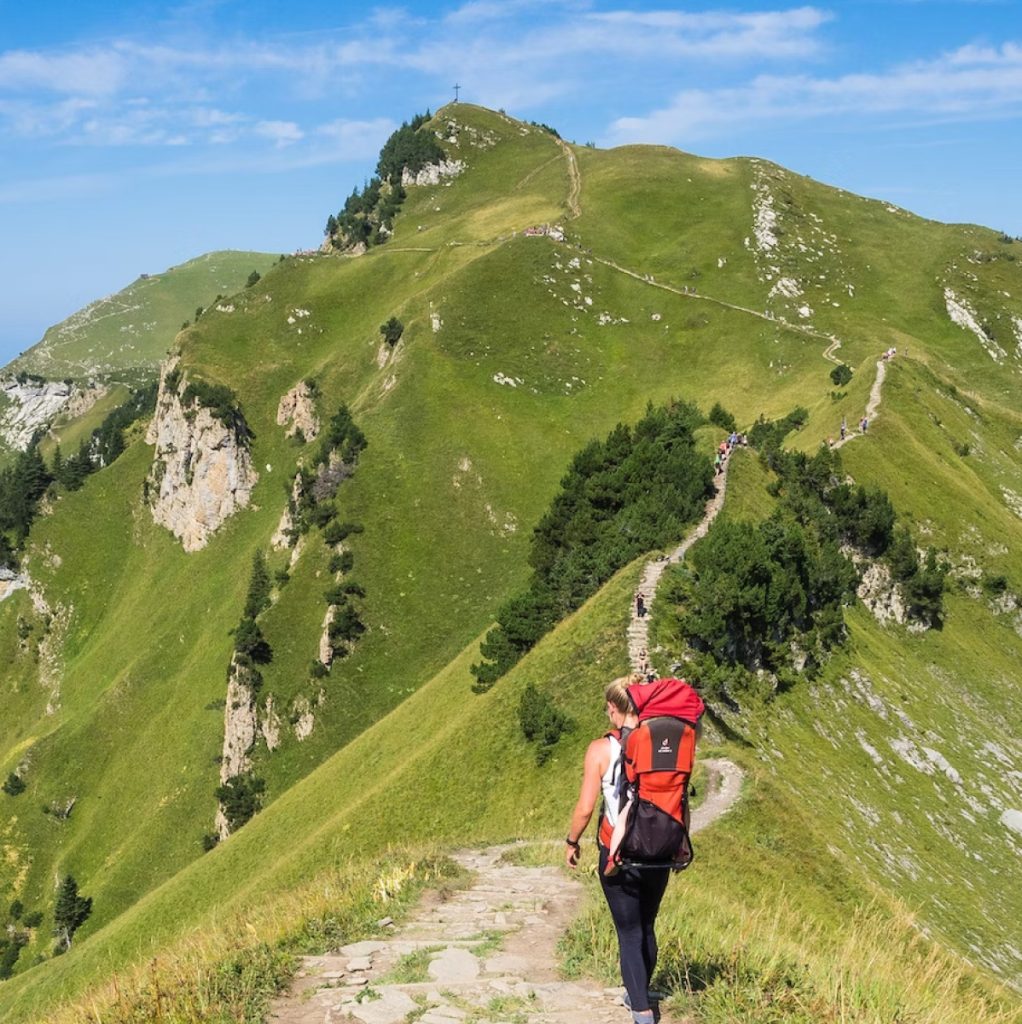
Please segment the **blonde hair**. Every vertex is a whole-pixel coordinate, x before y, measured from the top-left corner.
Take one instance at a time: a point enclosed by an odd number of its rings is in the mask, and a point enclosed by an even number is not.
[[[614,679],[605,689],[605,699],[622,713],[626,714],[634,710],[632,703],[627,691],[627,687],[643,680],[640,674],[632,674]]]

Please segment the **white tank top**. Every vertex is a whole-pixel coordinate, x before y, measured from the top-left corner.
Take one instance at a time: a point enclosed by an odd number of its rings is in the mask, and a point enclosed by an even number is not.
[[[611,828],[615,827],[617,823],[619,796],[617,784],[620,765],[621,744],[615,736],[608,736],[610,748],[610,762],[601,780],[603,800],[603,813]]]

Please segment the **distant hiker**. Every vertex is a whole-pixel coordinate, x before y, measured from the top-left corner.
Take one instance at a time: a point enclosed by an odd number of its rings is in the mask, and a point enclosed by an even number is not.
[[[696,692],[681,680],[673,679],[644,684],[633,676],[616,679],[605,689],[606,711],[613,730],[590,743],[585,756],[582,784],[566,837],[566,864],[573,869],[578,866],[581,850],[580,841],[592,817],[598,797],[604,797],[598,831],[599,877],[617,934],[622,978],[626,989],[625,1002],[635,1024],[655,1024],[648,985],[656,968],[658,949],[654,926],[672,866],[682,849],[637,867],[635,861],[611,859],[611,846],[624,855],[639,833],[645,813],[628,816],[628,835],[623,835],[625,820],[621,799],[640,781],[625,766],[621,745],[626,747],[634,765],[641,771],[652,768],[651,751],[675,750],[677,764],[668,772],[653,770],[652,775],[674,774],[679,780],[675,816],[667,815],[684,836],[685,849],[690,853],[686,827],[675,818],[687,819],[687,783],[693,764],[697,723],[704,707]],[[658,717],[645,716],[646,709]]]
[[[864,435],[868,430],[868,417],[863,417],[861,424],[861,430]]]
[[[639,593],[636,598],[636,613],[638,618],[643,618],[646,614],[646,607],[643,595]]]
[[[715,455],[714,464],[714,469],[715,475],[719,475],[722,471],[723,467],[723,462],[721,454],[719,452]]]
[[[846,437],[847,427],[846,418],[842,417],[840,429],[840,439],[843,441]]]

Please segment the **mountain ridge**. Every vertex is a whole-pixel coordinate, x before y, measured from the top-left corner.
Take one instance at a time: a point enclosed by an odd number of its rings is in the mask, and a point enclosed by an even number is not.
[[[436,115],[495,134],[493,146],[457,145],[467,170],[449,184],[412,186],[390,240],[358,257],[291,256],[242,292],[230,313],[202,317],[178,339],[183,375],[231,387],[252,433],[252,459],[260,474],[250,508],[227,520],[202,549],[186,555],[138,500],[154,459],[141,440],[34,524],[27,568],[53,608],[65,608],[60,709],[45,716],[33,656],[44,622],[21,591],[0,605],[13,715],[0,737],[4,773],[27,762],[28,795],[11,799],[6,841],[23,867],[0,878],[9,892],[43,908],[53,872],[72,869],[96,904],[78,949],[0,986],[0,1005],[11,1013],[16,991],[40,1008],[48,977],[98,979],[103,949],[126,966],[164,909],[167,940],[206,919],[199,905],[173,910],[189,886],[242,907],[271,876],[282,887],[337,862],[347,821],[364,821],[372,788],[349,806],[339,793],[368,742],[364,728],[393,714],[406,730],[449,714],[443,735],[466,737],[489,721],[516,750],[515,695],[536,675],[579,721],[593,728],[597,680],[571,676],[590,656],[587,615],[575,614],[489,698],[467,694],[467,668],[498,606],[526,577],[526,533],[545,508],[572,453],[653,403],[679,396],[734,406],[743,425],[805,405],[809,421],[791,443],[810,451],[865,408],[879,352],[900,349],[885,386],[884,413],[866,440],[843,451],[854,478],[884,484],[897,504],[954,557],[967,553],[981,574],[952,597],[945,637],[891,639],[860,607],[849,614],[854,641],[870,654],[872,686],[938,650],[947,671],[966,649],[977,664],[1007,666],[1019,640],[971,593],[1001,560],[1009,594],[1022,571],[1011,554],[1018,519],[1004,492],[1022,493],[1012,394],[1018,360],[1000,336],[1017,311],[1013,260],[965,261],[961,253],[1009,251],[993,232],[952,230],[868,206],[761,162],[718,165],[670,152],[573,150],[581,180],[579,217],[568,218],[571,177],[562,147],[543,130],[459,104]],[[366,530],[346,541],[366,593],[361,612],[370,629],[323,683],[308,674],[322,628],[331,551],[314,531],[299,551],[270,554],[271,569],[289,572],[260,623],[275,658],[261,673],[285,724],[278,750],[257,744],[252,757],[270,782],[266,808],[217,851],[202,857],[198,839],[212,822],[222,713],[223,682],[253,550],[268,548],[305,448],[276,424],[279,400],[306,379],[316,379],[321,419],[346,402],[370,442],[357,471],[337,492],[341,512]],[[564,778],[530,768],[494,782],[496,804],[459,782],[462,805],[416,821],[423,835],[453,843],[557,827],[559,809],[531,810],[514,783],[569,799],[581,731],[563,741],[551,764]],[[917,891],[944,938],[966,935],[970,894],[946,911],[947,897],[876,851],[852,857],[836,802],[780,775],[768,785],[810,801],[841,847],[841,871]],[[812,716],[792,698],[758,714],[781,716],[790,758],[799,743],[810,744],[831,773],[842,763],[851,787],[876,770],[812,731]],[[624,670],[624,608],[639,576],[633,565],[586,607],[602,609],[599,673]],[[991,326],[1002,359],[950,317],[942,288],[951,287]],[[1008,919],[995,912],[969,939],[1002,977],[1017,978],[1006,939],[993,957],[994,933]],[[986,894],[1012,840],[982,820],[982,847],[989,864],[973,882]],[[1015,689],[991,693],[969,666],[965,675],[1000,721],[1017,720]],[[837,337],[854,377],[844,392],[834,392],[824,351]],[[930,773],[900,782],[925,809],[941,805]],[[59,825],[30,806],[78,796],[72,817]],[[419,752],[438,787],[445,745],[432,735]],[[289,721],[303,700],[315,707],[313,732],[299,741]],[[378,326],[396,314],[406,331],[389,353]],[[730,725],[771,750],[750,710]],[[1016,788],[976,768],[1007,810]],[[519,234],[543,223],[563,226],[565,241]],[[754,237],[765,208],[774,211],[772,246]],[[956,525],[967,510],[983,540],[969,542]],[[366,857],[381,838],[374,823],[359,842]],[[913,826],[931,844],[934,825],[913,812]],[[779,771],[777,758],[761,755],[757,778]],[[149,744],[157,751],[143,777],[132,777]],[[815,700],[845,699],[837,678]],[[869,812],[884,822],[891,808],[880,800]],[[991,638],[998,654],[979,652],[978,637]],[[893,779],[909,769],[884,757]],[[927,727],[942,734],[948,723],[937,715]],[[999,724],[998,750],[1014,750]],[[19,618],[37,631],[19,641]],[[956,744],[945,757],[971,760]],[[155,604],[146,580],[160,580]]]

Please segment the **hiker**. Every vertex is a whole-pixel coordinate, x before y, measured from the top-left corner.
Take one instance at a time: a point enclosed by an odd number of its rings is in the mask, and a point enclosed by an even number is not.
[[[668,839],[668,850],[645,850],[649,838],[663,846],[664,831],[658,825],[652,836],[641,827],[650,817],[645,811],[632,811],[631,785],[639,785],[639,808],[654,795],[642,796],[642,782],[633,781],[632,770],[677,778],[678,790],[658,784],[657,806],[650,805],[655,815],[673,813],[675,821],[687,823],[687,785],[693,765],[695,743],[704,706],[702,700],[684,680],[672,678],[644,684],[639,676],[617,678],[605,689],[606,711],[613,730],[590,744],[585,756],[582,784],[566,838],[566,864],[576,869],[581,851],[580,840],[587,827],[601,792],[604,800],[598,828],[599,876],[618,937],[622,977],[626,990],[624,1002],[631,1011],[634,1024],[654,1024],[649,985],[657,963],[656,918],[672,867],[682,869],[692,860],[686,826],[675,826],[685,838],[683,843]],[[652,751],[672,750],[671,767],[651,762]],[[643,853],[634,852],[631,845],[641,836]],[[622,742],[629,748],[629,768],[622,757]],[[673,812],[664,811],[661,803],[673,801]],[[624,770],[628,779],[619,778]]]
[[[847,431],[847,425],[846,418],[842,417],[840,429],[840,438],[843,442],[845,440]]]
[[[634,1024],[654,1024],[648,989],[657,961],[657,947],[654,924],[670,873],[669,868],[631,872],[623,871],[609,877],[604,875],[608,853],[606,843],[600,842],[600,880],[618,936],[622,976],[626,990],[625,1003],[631,1011]],[[583,781],[566,840],[566,862],[569,868],[577,868],[581,851],[580,840],[588,825],[601,793],[604,801],[600,832],[616,825],[617,777],[620,767],[620,740],[612,733],[591,742],[585,755]],[[605,690],[606,713],[614,730],[635,727],[638,722],[625,687],[639,680],[635,677],[623,677],[613,681]]]
[[[645,616],[647,611],[643,595],[641,592],[636,595],[636,613],[638,618],[641,618]]]

